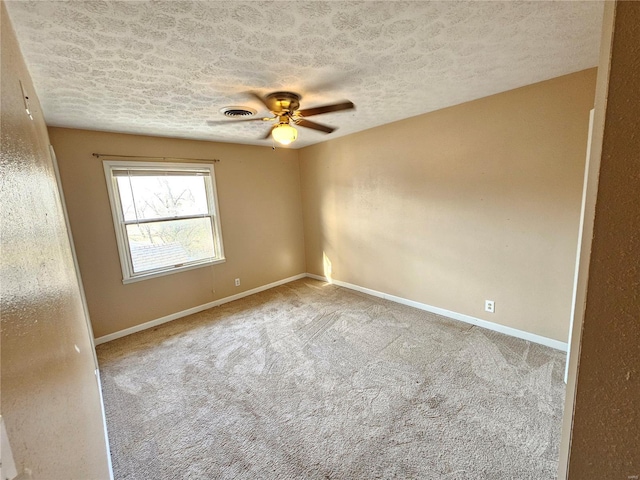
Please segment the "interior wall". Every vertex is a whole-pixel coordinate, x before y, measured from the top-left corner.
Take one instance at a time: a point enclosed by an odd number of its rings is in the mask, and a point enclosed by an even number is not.
[[[9,440],[20,478],[47,479],[85,478],[106,479],[110,476],[99,387],[94,371],[96,367],[53,166],[48,147],[49,141],[40,106],[6,11],[4,2],[0,3],[1,30],[1,149],[0,160],[2,191],[2,254],[0,258],[2,327],[1,340],[1,384],[2,416],[6,424]],[[19,81],[24,84],[29,99],[33,120],[27,116]],[[5,468],[7,452],[2,451]]]
[[[595,196],[595,211],[584,315],[579,349],[572,349],[578,355],[574,406],[569,398],[565,415],[573,419],[568,465],[568,479],[579,480],[586,478],[635,479],[640,475],[640,305],[638,294],[640,287],[640,116],[640,2],[618,1],[615,5],[615,16],[610,50],[604,49],[601,63],[609,62],[608,89],[599,96],[599,103],[604,104],[604,126],[597,192]],[[563,437],[567,438],[570,423],[566,422]],[[611,16],[605,14],[605,21],[611,21]],[[568,389],[568,396],[572,395],[574,389]],[[562,468],[559,478],[565,478]]]
[[[60,173],[94,334],[99,337],[305,272],[305,266],[298,157],[294,150],[143,136],[50,127],[49,132],[58,160]],[[214,164],[226,263],[218,264],[127,284],[122,284],[122,276],[102,160],[94,157],[93,153],[221,160]],[[241,287],[235,287],[234,278],[241,278]]]
[[[590,69],[300,149],[300,160],[307,271],[551,338],[567,342],[589,118],[594,99],[596,69]],[[485,299],[495,300],[495,314],[484,312]]]

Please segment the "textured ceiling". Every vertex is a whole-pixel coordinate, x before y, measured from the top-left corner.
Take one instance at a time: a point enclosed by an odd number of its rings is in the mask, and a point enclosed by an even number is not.
[[[271,140],[258,140],[270,126],[261,122],[208,126],[205,121],[225,119],[217,110],[230,104],[254,107],[262,117],[269,113],[245,92],[252,90],[265,94],[275,90],[290,90],[302,94],[302,109],[348,98],[356,104],[357,110],[316,116],[313,120],[340,128],[329,136],[300,127],[298,140],[293,146],[300,147],[597,65],[603,3],[591,1],[464,1],[364,2],[346,1],[250,2],[158,1],[7,1],[7,6],[49,125],[219,141],[269,145]]]

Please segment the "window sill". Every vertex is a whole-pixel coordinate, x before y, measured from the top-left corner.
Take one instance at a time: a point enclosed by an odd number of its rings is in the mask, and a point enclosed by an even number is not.
[[[218,264],[226,262],[226,257],[218,259],[190,265],[180,267],[172,268],[169,270],[160,271],[146,274],[142,274],[132,277],[128,278],[124,278],[122,281],[123,284],[128,284],[159,277],[173,274],[195,269]]]

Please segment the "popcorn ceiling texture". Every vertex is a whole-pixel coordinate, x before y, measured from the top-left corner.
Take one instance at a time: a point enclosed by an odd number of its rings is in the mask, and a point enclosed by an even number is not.
[[[254,89],[262,93],[286,89],[303,94],[303,109],[347,98],[355,103],[358,110],[317,116],[313,119],[340,128],[329,136],[303,128],[295,145],[300,147],[598,65],[602,2],[264,2],[124,1],[7,1],[7,7],[39,95],[48,125],[241,143],[269,144],[270,140],[258,140],[270,126],[259,121],[209,127],[205,121],[223,119],[217,110],[228,105],[245,105],[257,108],[259,117],[269,113],[244,92]]]

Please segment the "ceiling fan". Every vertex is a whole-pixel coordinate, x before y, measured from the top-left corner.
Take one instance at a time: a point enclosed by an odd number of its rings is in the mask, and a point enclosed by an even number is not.
[[[225,123],[256,121],[277,121],[262,139],[266,139],[272,136],[274,140],[284,145],[288,145],[297,139],[297,131],[293,125],[304,127],[327,133],[333,132],[336,128],[305,119],[311,116],[345,110],[354,109],[355,105],[351,102],[347,101],[306,109],[299,110],[301,96],[293,92],[281,91],[271,93],[264,97],[254,92],[248,92],[261,103],[275,116],[269,117],[219,121],[208,121],[209,126]]]

